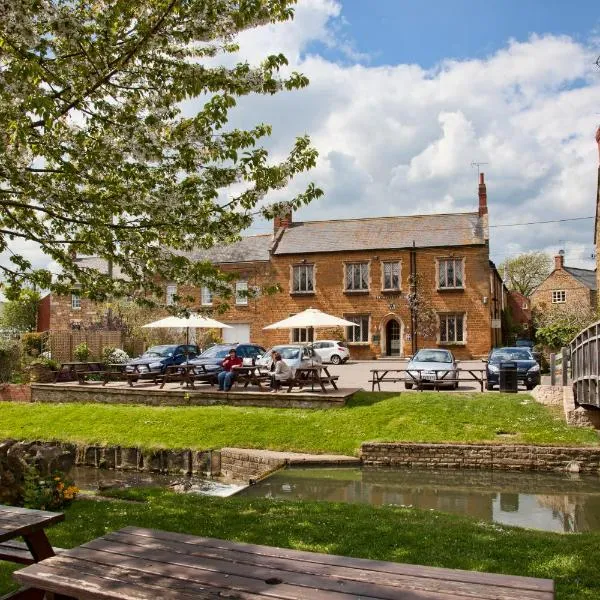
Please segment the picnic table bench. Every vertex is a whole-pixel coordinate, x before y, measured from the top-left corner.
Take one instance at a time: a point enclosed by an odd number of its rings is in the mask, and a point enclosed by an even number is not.
[[[281,383],[288,386],[288,392],[289,394],[294,386],[302,388],[309,384],[314,391],[314,384],[319,385],[324,393],[328,393],[325,384],[331,385],[334,390],[338,390],[336,382],[340,376],[332,376],[329,372],[327,367],[323,365],[315,365],[306,367],[299,367],[295,370],[294,377]],[[323,371],[326,375],[321,375]]]
[[[375,391],[375,385],[381,392],[381,383],[399,383],[404,382],[415,386],[419,391],[423,390],[424,385],[431,385],[437,390],[450,384],[454,384],[458,385],[459,382],[473,382],[478,383],[483,393],[486,379],[485,376],[485,369],[465,368],[458,368],[456,371],[456,377],[452,378],[448,376],[453,370],[446,371],[439,369],[435,369],[435,379],[427,380],[423,380],[422,373],[432,371],[428,369],[393,369],[385,368],[383,369],[370,369],[372,376],[369,382],[372,383],[372,391]],[[418,374],[416,377],[414,373]]]
[[[323,554],[229,541],[134,527],[127,527],[15,572],[13,576],[19,583],[30,586],[33,591],[45,591],[80,600],[137,600],[146,599],[177,600],[239,598],[247,600],[354,600],[361,598],[368,600],[552,600],[554,596],[553,580],[427,567]]]
[[[96,375],[104,371],[104,366],[102,362],[95,361],[89,362],[65,362],[61,364],[55,376],[55,383],[62,381],[74,381],[76,380],[81,383],[84,383],[87,375]]]
[[[171,365],[166,368],[160,388],[162,389],[167,382],[179,381],[187,387],[194,389],[194,381],[200,381],[208,383],[214,386],[216,379],[216,374],[208,371],[205,366],[201,364],[184,363],[179,365]]]

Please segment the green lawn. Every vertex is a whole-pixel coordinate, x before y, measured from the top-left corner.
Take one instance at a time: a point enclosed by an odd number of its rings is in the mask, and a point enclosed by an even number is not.
[[[345,408],[324,410],[249,408],[220,406],[204,407],[158,407],[88,404],[44,404],[0,403],[0,438],[59,440],[91,444],[113,444],[151,448],[183,448],[204,449],[228,446],[325,453],[356,454],[362,441],[465,442],[500,442],[565,445],[597,445],[599,440],[595,431],[568,427],[558,410],[542,406],[526,395],[496,394],[452,394],[419,392],[398,394],[360,392]]]
[[[310,502],[280,502],[263,499],[221,499],[137,489],[121,495],[146,501],[140,503],[78,500],[66,512],[65,522],[48,530],[52,543],[58,546],[71,547],[127,525],[134,525],[269,545],[390,561],[537,577],[553,578],[557,584],[557,600],[595,600],[600,597],[600,534],[576,534],[564,535],[509,527],[436,512],[404,508]],[[18,566],[0,562],[0,595],[13,586],[10,574]]]

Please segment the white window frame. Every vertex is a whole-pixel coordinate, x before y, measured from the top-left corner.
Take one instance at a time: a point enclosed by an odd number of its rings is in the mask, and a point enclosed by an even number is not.
[[[295,328],[291,329],[290,335],[290,339],[292,343],[308,343],[314,341],[314,328]]]
[[[235,302],[237,306],[247,306],[249,298],[246,294],[241,295],[240,292],[248,293],[248,280],[238,280],[235,284],[236,301]]]
[[[438,343],[445,345],[464,345],[466,342],[466,315],[463,313],[444,313],[442,314],[438,314],[439,328],[439,332]],[[455,320],[454,329],[455,334],[453,339],[448,339],[448,322],[451,318]],[[461,332],[460,339],[458,339],[458,331],[456,319],[461,319]]]
[[[552,304],[561,304],[566,302],[566,290],[552,290]]]
[[[81,310],[81,297],[78,293],[72,292],[71,295],[71,309],[74,310]]]
[[[361,314],[359,315],[345,315],[344,318],[352,322],[358,323],[360,327],[352,327],[348,326],[346,329],[347,344],[366,344],[370,343],[370,315],[366,314]]]
[[[204,306],[212,306],[213,302],[213,296],[212,291],[209,287],[205,286],[201,286],[201,305]]]
[[[291,294],[314,294],[316,289],[315,272],[315,264],[298,264],[296,265],[292,265],[291,290]],[[298,278],[298,289],[296,289],[296,273],[299,273]],[[304,286],[302,286],[302,273],[304,273]]]
[[[347,292],[368,292],[370,289],[370,266],[369,262],[363,261],[355,262],[345,263],[344,276],[344,290]],[[360,287],[354,287],[354,278],[356,269],[359,271],[359,275]],[[351,287],[349,287],[349,272],[353,273],[350,277],[351,281]],[[366,287],[362,287],[363,282],[366,282]]]
[[[465,266],[463,258],[446,257],[446,258],[437,258],[437,290],[460,290],[465,289]],[[452,278],[452,285],[449,285],[448,272],[448,263],[453,263]],[[456,269],[456,265],[460,265],[460,285],[457,285]],[[444,277],[444,281],[442,281],[442,277]]]
[[[401,291],[401,261],[397,260],[393,261],[387,260],[382,262],[382,291]],[[398,283],[397,287],[390,287],[386,286],[386,270],[385,268],[387,264],[397,267],[397,271]],[[394,274],[392,272],[392,279]]]
[[[174,296],[177,295],[177,285],[175,284],[169,284],[166,288],[166,305],[169,306],[175,304]]]

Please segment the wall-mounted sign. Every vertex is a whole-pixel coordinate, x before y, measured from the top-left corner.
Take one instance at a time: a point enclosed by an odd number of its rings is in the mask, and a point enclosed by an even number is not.
[[[492,319],[491,325],[493,329],[501,329],[501,319]]]

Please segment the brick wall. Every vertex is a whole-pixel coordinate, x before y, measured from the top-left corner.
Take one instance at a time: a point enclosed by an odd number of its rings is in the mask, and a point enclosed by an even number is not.
[[[364,443],[361,447],[361,459],[364,465],[425,468],[479,469],[511,471],[510,470],[562,472],[571,470],[579,472],[597,473],[600,466],[600,448],[584,448],[514,445],[491,445],[480,444],[466,445],[444,444],[376,443]]]
[[[532,307],[541,309],[545,307],[557,306],[567,308],[593,308],[593,302],[591,290],[576,279],[564,269],[555,269],[545,281],[535,290],[531,296],[531,301]],[[564,303],[552,304],[552,291],[564,290],[566,300]]]
[[[31,402],[31,390],[29,384],[0,384],[0,401],[25,402]]]

